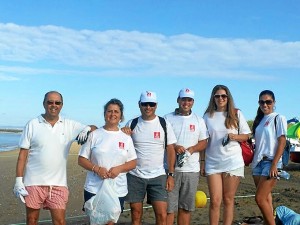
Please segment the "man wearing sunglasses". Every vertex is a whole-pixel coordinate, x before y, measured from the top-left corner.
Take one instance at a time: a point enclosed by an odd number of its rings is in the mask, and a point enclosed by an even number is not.
[[[176,139],[170,123],[166,122],[166,134],[160,122],[159,118],[155,113],[157,106],[157,102],[156,93],[149,91],[143,91],[138,102],[141,114],[134,129],[131,131],[131,135],[137,154],[137,166],[127,174],[128,184],[128,194],[126,197],[126,201],[130,203],[131,211],[132,225],[142,225],[143,203],[146,193],[147,195],[147,202],[152,204],[155,213],[157,225],[166,224],[167,218],[167,192],[172,190],[174,187],[174,177],[175,153],[173,144],[176,143]],[[166,175],[164,167],[164,154],[167,150],[168,166],[169,173]],[[133,120],[131,119],[126,125],[129,129]],[[167,135],[167,146],[165,151],[165,135]]]
[[[199,179],[200,166],[199,159],[201,162],[201,175],[204,175],[204,169],[205,157],[204,153],[207,143],[208,134],[204,120],[193,112],[192,109],[194,102],[194,91],[188,88],[184,88],[179,91],[177,99],[178,107],[172,112],[166,115],[165,114],[165,119],[171,123],[177,140],[175,147],[175,151],[177,155],[177,163],[175,169],[175,186],[173,190],[168,193],[168,198],[167,225],[174,225],[175,212],[177,212],[177,225],[186,225],[190,224],[191,216],[191,212],[195,210],[195,195],[197,190]]]
[[[68,201],[69,192],[67,186],[66,170],[67,158],[72,143],[78,136],[78,143],[83,143],[86,141],[88,134],[91,130],[91,127],[72,120],[61,117],[59,114],[63,106],[63,97],[59,92],[51,91],[45,94],[43,104],[45,113],[29,121],[26,125],[24,129],[19,143],[20,149],[16,170],[16,182],[13,190],[16,196],[22,200],[26,206],[26,220],[28,225],[38,224],[39,213],[41,208],[50,210],[53,224],[58,225],[66,225],[65,217],[66,205]],[[93,126],[93,129],[97,128]]]

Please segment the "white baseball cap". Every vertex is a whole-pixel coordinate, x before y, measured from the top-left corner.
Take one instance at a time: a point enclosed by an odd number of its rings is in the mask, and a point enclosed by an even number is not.
[[[152,102],[157,103],[157,100],[156,93],[151,91],[145,91],[141,93],[140,100],[141,103],[148,102]]]
[[[192,89],[186,88],[184,88],[180,90],[178,97],[181,98],[187,97],[190,98],[194,99],[194,91],[190,90]]]

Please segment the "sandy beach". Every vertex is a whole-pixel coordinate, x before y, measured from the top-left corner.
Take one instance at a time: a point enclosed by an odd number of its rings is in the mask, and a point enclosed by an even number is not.
[[[0,165],[1,169],[0,186],[0,225],[13,224],[25,224],[25,207],[20,200],[16,199],[12,191],[15,180],[15,168],[18,155],[18,150],[5,152],[0,152]],[[72,146],[68,161],[68,183],[70,191],[69,201],[67,211],[67,224],[88,224],[86,215],[81,210],[83,202],[83,188],[86,171],[77,164],[77,158],[79,147],[75,142]],[[274,206],[284,205],[300,213],[300,172],[300,164],[291,163],[286,169],[291,175],[290,180],[280,180],[273,192],[273,198]],[[235,221],[241,222],[244,217],[261,215],[254,199],[255,189],[249,167],[246,167],[245,177],[242,181],[237,194],[235,204]],[[208,214],[209,198],[207,204],[204,208],[197,208],[192,217],[192,224],[203,225],[208,224]],[[143,220],[143,224],[154,224],[154,214],[150,205],[145,204]],[[118,224],[130,224],[130,212],[129,207],[126,203],[124,212],[120,217]],[[40,216],[40,224],[51,224],[49,211],[42,210]],[[201,177],[198,189],[203,191],[208,195],[206,180],[204,177]],[[222,218],[220,218],[220,224],[222,224]]]

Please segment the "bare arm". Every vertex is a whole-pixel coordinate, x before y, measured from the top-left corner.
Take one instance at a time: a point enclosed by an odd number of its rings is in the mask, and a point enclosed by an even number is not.
[[[174,144],[170,144],[172,145],[167,145],[167,152],[168,168],[168,172],[170,173],[174,173],[175,167],[176,156],[175,151]],[[172,191],[174,187],[174,177],[170,176],[167,176],[167,182],[166,187],[167,191]]]
[[[81,156],[79,156],[78,159],[78,164],[87,170],[88,170],[93,172],[103,179],[108,178],[109,176],[107,169],[103,167],[99,167],[99,166],[94,164],[89,160],[88,159]]]
[[[280,159],[280,158],[282,155],[283,154],[286,143],[286,139],[284,135],[283,135],[278,138],[278,145],[277,150],[274,157],[272,161],[272,165],[270,169],[270,177],[273,177],[278,176],[277,164]]]
[[[242,142],[248,140],[250,136],[250,134],[237,134],[229,133],[228,136],[229,134],[229,139],[235,141]]]
[[[16,167],[16,177],[23,177],[26,163],[27,163],[27,161],[29,150],[27,149],[21,148],[19,154]]]
[[[204,153],[202,153],[204,149],[205,150],[207,146],[207,139],[204,140],[198,141],[198,143],[196,145],[188,147],[187,149],[192,155],[195,152],[200,152],[201,155],[201,152],[203,156]]]
[[[109,171],[109,177],[114,179],[116,177],[121,173],[127,172],[135,168],[137,163],[137,160],[135,159],[130,161],[129,161],[121,165],[114,167],[112,167]]]

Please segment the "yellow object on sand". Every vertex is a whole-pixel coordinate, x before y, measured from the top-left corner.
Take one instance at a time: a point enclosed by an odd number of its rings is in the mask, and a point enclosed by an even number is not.
[[[205,207],[205,206],[207,202],[207,198],[206,194],[202,191],[197,191],[196,193],[195,200],[195,204],[196,208],[201,208]]]

